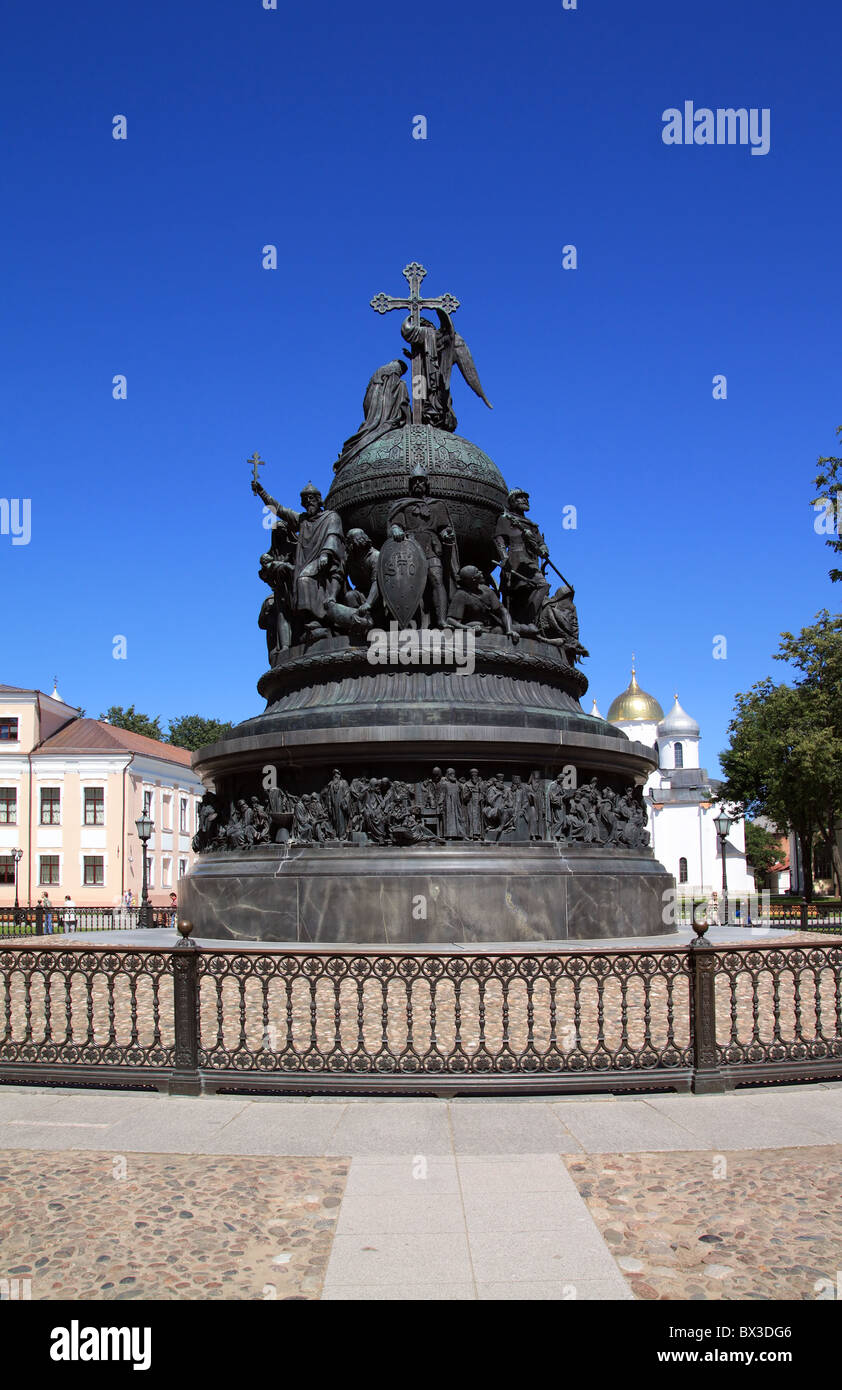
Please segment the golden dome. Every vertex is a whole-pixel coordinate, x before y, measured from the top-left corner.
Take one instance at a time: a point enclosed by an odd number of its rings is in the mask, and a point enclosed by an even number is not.
[[[607,714],[607,721],[616,723],[633,721],[660,722],[664,717],[664,713],[658,701],[651,695],[641,689],[636,679],[635,669],[632,665],[631,680],[626,690],[614,699]]]

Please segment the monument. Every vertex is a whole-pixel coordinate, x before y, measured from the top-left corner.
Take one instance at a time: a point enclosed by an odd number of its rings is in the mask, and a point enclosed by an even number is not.
[[[651,853],[641,794],[655,754],[579,705],[587,688],[573,586],[553,563],[521,478],[510,489],[492,459],[458,433],[450,387],[454,366],[490,409],[469,347],[452,325],[459,302],[449,295],[422,297],[423,266],[405,267],[409,291],[404,297],[375,296],[370,305],[380,314],[402,310],[402,355],[373,372],[364,395],[364,421],[339,450],[326,496],[311,480],[301,488],[299,508],[273,498],[260,479],[261,457],[252,455],[252,488],[271,523],[271,542],[260,558],[259,578],[269,590],[257,619],[266,636],[268,668],[257,683],[267,707],[192,759],[207,788],[194,845],[199,857],[181,887],[180,906],[199,937],[348,944],[531,942],[665,933],[664,894],[674,883]]]

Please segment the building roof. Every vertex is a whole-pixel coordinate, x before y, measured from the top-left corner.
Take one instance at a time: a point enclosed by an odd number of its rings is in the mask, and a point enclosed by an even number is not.
[[[673,736],[700,737],[700,725],[679,705],[677,692],[674,697],[675,703],[669,713],[661,722],[658,729],[658,736]]]
[[[85,718],[80,718],[71,721],[37,747],[37,754],[102,753],[128,752],[143,754],[191,768],[191,754],[189,750],[114,726],[104,721]]]
[[[0,699],[5,695],[31,695],[40,696],[44,698],[54,700],[61,704],[66,705],[69,710],[78,708],[68,704],[57,692],[56,687],[51,695],[37,688],[29,688],[17,687],[7,683],[0,683]]]
[[[616,697],[608,710],[607,721],[615,723],[636,721],[657,723],[664,719],[663,709],[654,697],[642,690],[637,681],[634,666],[632,666],[631,680],[626,690]]]

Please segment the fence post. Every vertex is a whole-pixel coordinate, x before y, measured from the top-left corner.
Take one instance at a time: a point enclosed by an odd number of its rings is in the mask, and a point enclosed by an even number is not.
[[[800,926],[801,930],[807,930],[809,921],[808,908],[806,901],[801,903],[800,908]]]
[[[169,1094],[200,1095],[202,1087],[198,1066],[199,1027],[198,948],[190,938],[193,923],[179,919],[177,925],[182,938],[181,944],[173,948],[174,1028],[174,1066],[169,1085]]]
[[[707,928],[706,914],[699,922],[695,901],[693,907],[693,926],[697,936],[689,945],[689,956],[691,983],[691,1025],[693,1060],[691,1087],[694,1094],[712,1094],[725,1092],[727,1088],[725,1079],[718,1066],[716,1038],[715,987],[715,947],[704,939]]]

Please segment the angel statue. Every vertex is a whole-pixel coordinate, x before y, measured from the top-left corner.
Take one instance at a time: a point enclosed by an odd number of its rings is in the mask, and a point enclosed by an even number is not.
[[[420,380],[424,385],[424,395],[421,409],[422,423],[454,433],[458,422],[453,410],[450,388],[451,371],[455,362],[468,385],[489,408],[493,408],[485,395],[470,351],[464,339],[455,331],[451,317],[444,309],[436,308],[440,324],[438,329],[426,318],[420,318],[417,328],[413,323],[411,314],[401,324],[401,335],[411,348],[405,355],[409,357],[419,356],[421,360]]]

